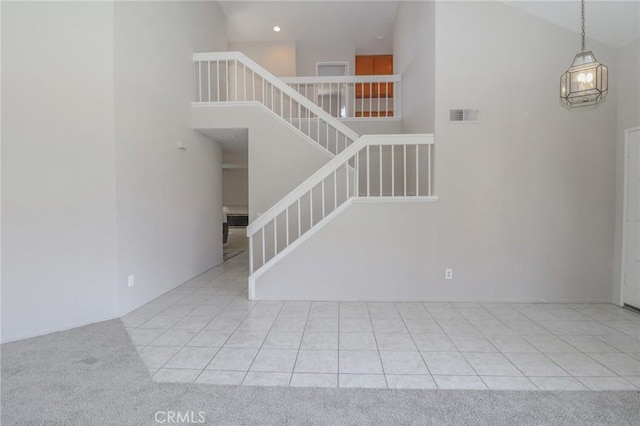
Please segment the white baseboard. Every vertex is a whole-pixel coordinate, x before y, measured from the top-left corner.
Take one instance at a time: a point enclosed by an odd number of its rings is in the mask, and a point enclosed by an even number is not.
[[[120,318],[120,316],[116,315],[110,315],[108,316],[95,318],[84,321],[77,322],[55,327],[43,329],[32,333],[20,334],[16,336],[11,337],[5,340],[4,335],[0,339],[1,344],[8,343],[41,336],[57,332],[70,330],[71,329],[77,328],[92,324],[115,319]]]

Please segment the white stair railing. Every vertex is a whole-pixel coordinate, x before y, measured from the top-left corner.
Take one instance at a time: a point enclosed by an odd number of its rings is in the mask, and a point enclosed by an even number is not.
[[[369,76],[310,77],[292,77],[282,78],[282,80],[310,100],[318,105],[332,116],[338,118],[353,119],[358,118],[379,118],[384,119],[400,117],[400,87],[401,77],[397,75],[373,75]]]
[[[196,98],[195,105],[205,105],[211,103],[219,103],[258,102],[295,127],[303,136],[307,137],[335,155],[341,152],[353,143],[359,137],[356,133],[334,118],[320,107],[286,84],[240,52],[218,52],[214,53],[195,53],[192,58],[196,65]]]
[[[252,274],[282,256],[308,235],[313,228],[333,217],[352,200],[359,199],[367,200],[404,201],[433,200],[433,135],[423,134],[400,135],[365,135],[348,147],[248,226],[247,231],[250,241],[250,270]]]

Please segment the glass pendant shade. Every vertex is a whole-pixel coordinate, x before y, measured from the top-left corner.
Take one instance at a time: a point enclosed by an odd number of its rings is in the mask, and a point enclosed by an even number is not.
[[[570,108],[594,105],[602,101],[606,96],[608,92],[608,70],[606,66],[598,62],[591,51],[585,51],[576,55],[571,67],[562,75],[560,85],[560,94],[561,102],[566,106]]]

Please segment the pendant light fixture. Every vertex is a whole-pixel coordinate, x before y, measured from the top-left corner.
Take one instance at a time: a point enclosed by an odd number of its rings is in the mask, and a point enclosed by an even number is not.
[[[581,0],[582,20],[582,30],[581,34],[582,48],[581,52],[576,55],[570,68],[562,75],[560,83],[560,99],[562,104],[569,108],[574,108],[598,104],[606,97],[608,90],[608,70],[606,66],[598,62],[592,52],[585,50],[585,0]]]

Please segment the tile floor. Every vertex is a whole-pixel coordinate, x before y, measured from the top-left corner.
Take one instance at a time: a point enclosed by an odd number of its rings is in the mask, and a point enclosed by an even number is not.
[[[609,304],[446,303],[385,303],[248,301],[246,297],[247,255],[243,253],[228,262],[193,279],[122,318],[141,357],[155,381],[234,385],[273,386],[386,388],[544,390],[640,390],[640,315]]]

